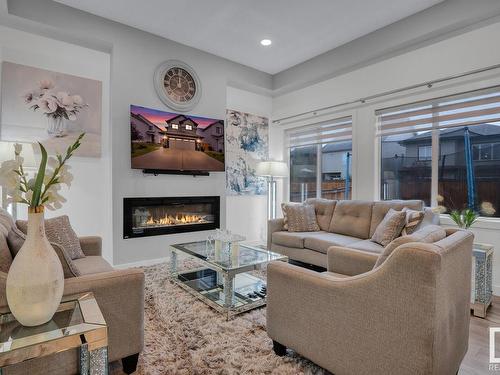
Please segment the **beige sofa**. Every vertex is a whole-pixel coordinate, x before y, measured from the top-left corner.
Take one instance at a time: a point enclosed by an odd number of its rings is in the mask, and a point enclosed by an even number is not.
[[[144,332],[144,276],[143,271],[138,269],[116,270],[101,257],[101,237],[80,237],[80,243],[86,257],[72,261],[74,269],[81,276],[65,278],[64,295],[71,295],[90,291],[93,292],[108,326],[108,356],[109,362],[122,359],[123,368],[126,373],[131,373],[135,371],[139,353],[143,350]],[[30,360],[18,365],[10,366],[3,370],[3,374],[73,374],[78,373],[78,354],[76,350],[72,350],[45,357]],[[0,306],[7,306],[5,287],[7,274],[0,271]],[[0,257],[3,263],[10,254],[1,254],[5,250],[5,246],[0,246]],[[6,244],[5,234],[0,230],[0,243]]]
[[[419,200],[409,200],[405,201],[399,200],[374,202],[372,201],[344,200],[309,199],[305,202],[315,206],[317,221],[321,231],[317,232],[289,232],[283,229],[284,222],[282,218],[268,221],[268,249],[288,256],[291,260],[326,268],[327,264],[327,250],[333,246],[339,246],[355,250],[353,254],[358,257],[358,265],[367,265],[361,269],[368,270],[372,268],[380,254],[385,248],[369,240],[390,208],[400,210],[406,207],[417,210],[425,210],[425,216],[421,226],[439,223],[439,218],[428,208],[424,208],[423,202]]]
[[[473,236],[469,231],[446,230],[446,238],[434,243],[407,243],[397,247],[382,264],[367,272],[350,276],[340,275],[335,268],[334,247],[328,251],[328,272],[320,273],[282,262],[275,262],[268,265],[267,333],[273,341],[275,352],[279,355],[285,355],[287,346],[333,373],[340,375],[397,375],[404,374],[455,375],[467,350],[469,333],[471,260]]]

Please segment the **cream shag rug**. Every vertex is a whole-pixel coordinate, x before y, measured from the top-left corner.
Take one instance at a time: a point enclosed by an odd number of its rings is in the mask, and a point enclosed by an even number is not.
[[[230,321],[226,321],[223,316],[203,303],[169,280],[168,273],[168,263],[144,268],[146,280],[145,296],[145,348],[140,357],[137,374],[194,375],[218,374],[222,375],[251,374],[274,374],[293,375],[298,374],[323,375],[329,373],[289,350],[287,356],[279,357],[274,354],[271,341],[266,332],[265,306],[237,316]],[[116,374],[122,372],[114,365],[111,373]]]

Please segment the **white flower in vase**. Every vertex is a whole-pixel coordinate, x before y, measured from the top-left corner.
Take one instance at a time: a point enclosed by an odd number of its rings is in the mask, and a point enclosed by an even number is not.
[[[39,89],[27,93],[23,96],[25,104],[34,111],[40,110],[46,116],[47,122],[47,131],[50,137],[62,137],[67,135],[66,120],[75,121],[79,112],[84,108],[88,106],[80,95],[72,94],[65,91],[54,92],[55,84],[49,80],[41,80],[39,83]]]
[[[46,323],[51,319],[58,307],[62,297],[64,285],[64,276],[60,260],[45,235],[44,220],[44,207],[53,210],[61,208],[66,199],[60,194],[62,184],[70,185],[72,176],[66,163],[79,146],[84,134],[80,134],[75,143],[68,147],[65,155],[58,154],[54,157],[49,157],[43,145],[39,143],[41,158],[37,173],[30,177],[23,167],[22,146],[15,144],[15,159],[3,162],[0,166],[0,183],[7,194],[7,202],[28,204],[28,229],[27,236],[21,248],[14,258],[7,276],[6,289],[7,302],[13,314],[20,323],[27,326],[34,326]],[[33,288],[35,279],[37,288]]]

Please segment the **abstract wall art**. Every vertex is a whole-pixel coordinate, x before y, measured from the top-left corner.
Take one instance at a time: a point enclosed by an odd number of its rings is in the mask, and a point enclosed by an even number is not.
[[[268,158],[269,139],[268,132],[269,123],[268,119],[264,117],[242,112],[228,109],[226,113],[226,190],[228,195],[263,195],[267,194],[267,185],[265,177],[256,176],[256,167],[258,162]]]

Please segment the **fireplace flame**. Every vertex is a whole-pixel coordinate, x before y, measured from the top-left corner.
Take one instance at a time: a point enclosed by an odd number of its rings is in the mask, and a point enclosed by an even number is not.
[[[196,223],[201,223],[205,222],[204,218],[199,215],[194,215],[178,214],[174,216],[165,214],[165,216],[160,218],[156,219],[151,216],[149,218],[146,222],[146,225],[150,226],[159,225],[176,225]]]

